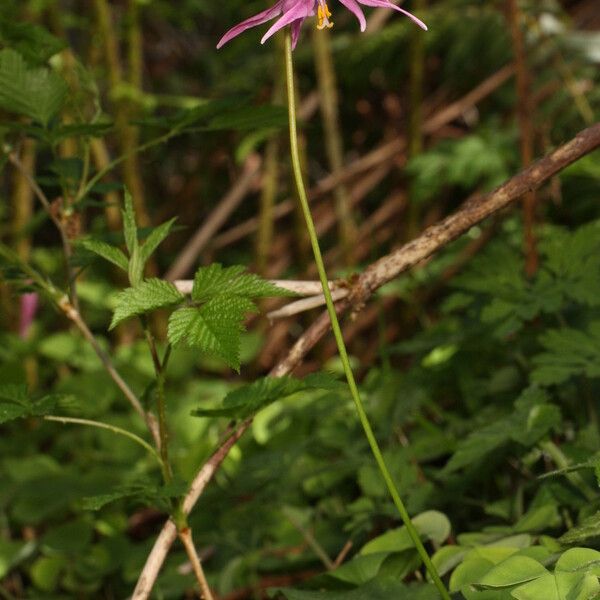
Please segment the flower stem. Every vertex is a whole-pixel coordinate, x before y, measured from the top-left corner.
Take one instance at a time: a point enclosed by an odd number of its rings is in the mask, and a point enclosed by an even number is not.
[[[363,405],[353,374],[329,287],[323,260],[303,181],[298,148],[294,86],[293,64],[290,32],[287,28],[285,41],[286,77],[288,100],[290,143],[292,166],[298,194],[326,302],[327,308],[338,350],[352,397],[362,426],[374,457],[395,505],[414,545],[426,568],[444,600],[450,600],[449,594],[439,576],[404,505],[386,464]]]

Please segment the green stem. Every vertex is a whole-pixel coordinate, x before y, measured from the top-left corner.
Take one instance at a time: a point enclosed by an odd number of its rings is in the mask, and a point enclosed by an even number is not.
[[[142,322],[152,358],[156,377],[157,389],[156,395],[157,405],[157,413],[160,443],[160,449],[161,461],[163,465],[163,473],[166,484],[172,480],[172,471],[169,458],[168,447],[169,442],[166,415],[165,376],[165,371],[167,362],[170,355],[170,345],[167,349],[163,362],[159,357],[155,339],[149,327],[146,319],[142,317]]]
[[[108,430],[116,434],[121,435],[130,439],[145,449],[154,456],[163,469],[163,464],[160,456],[154,448],[147,442],[140,437],[126,430],[116,426],[101,422],[86,419],[57,416],[43,416],[44,420],[49,421],[58,422],[64,424],[78,424]]]
[[[285,42],[286,78],[288,97],[290,142],[292,166],[298,194],[326,302],[327,308],[338,350],[352,397],[362,426],[374,457],[394,503],[417,551],[444,600],[450,600],[449,594],[439,576],[412,522],[388,469],[366,413],[356,384],[328,284],[328,279],[325,269],[314,224],[310,210],[302,175],[298,148],[294,86],[293,64],[290,32],[287,28]]]

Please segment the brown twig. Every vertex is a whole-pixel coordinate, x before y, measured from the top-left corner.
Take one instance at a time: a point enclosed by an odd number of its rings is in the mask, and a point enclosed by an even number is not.
[[[261,160],[257,154],[251,154],[245,162],[241,177],[222,199],[213,211],[184,247],[165,276],[167,280],[172,281],[180,278],[189,272],[200,253],[209,241],[244,198],[254,181],[260,168]]]
[[[190,527],[186,527],[179,531],[179,537],[184,547],[189,558],[201,592],[201,597],[204,600],[215,600],[209,586],[199,557],[192,538],[192,533]]]
[[[358,311],[375,290],[441,249],[480,222],[519,199],[526,192],[538,188],[556,174],[577,160],[600,147],[600,123],[582,131],[582,132],[547,156],[509,180],[491,193],[467,203],[456,212],[439,223],[428,228],[417,238],[369,266],[358,279],[350,296],[337,304],[336,309],[340,314],[350,307]],[[133,595],[133,600],[140,600],[148,598],[160,569],[177,534],[175,525],[170,519],[163,527],[144,566]],[[190,512],[208,483],[231,449],[251,424],[252,420],[248,419],[243,423],[223,443],[199,470],[185,498],[183,506],[186,515]],[[297,341],[284,359],[271,371],[270,376],[279,377],[290,373],[330,328],[330,319],[325,311]]]

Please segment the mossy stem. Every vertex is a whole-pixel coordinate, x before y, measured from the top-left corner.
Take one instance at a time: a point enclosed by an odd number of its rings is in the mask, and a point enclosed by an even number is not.
[[[328,284],[328,280],[303,180],[298,147],[293,64],[291,40],[291,32],[286,28],[285,45],[286,79],[288,98],[289,126],[291,158],[293,171],[299,199],[324,294],[334,336],[349,388],[362,426],[374,457],[390,494],[411,539],[428,572],[444,600],[450,600],[450,596],[427,552],[401,498],[387,466],[365,410],[354,378],[337,315]]]

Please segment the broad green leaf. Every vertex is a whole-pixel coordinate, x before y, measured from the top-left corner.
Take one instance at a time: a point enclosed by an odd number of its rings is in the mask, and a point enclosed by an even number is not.
[[[88,238],[86,239],[79,240],[78,244],[87,250],[101,257],[127,272],[128,268],[128,261],[125,255],[119,248],[98,240]]]
[[[324,389],[328,390],[345,389],[345,385],[326,373],[318,373],[299,379],[287,376],[277,378],[267,377],[257,380],[250,384],[241,387],[229,393],[224,399],[221,408],[211,409],[197,409],[191,412],[195,416],[226,416],[232,418],[245,419],[267,405],[301,391]]]
[[[142,262],[146,263],[158,246],[169,234],[177,218],[173,218],[157,227],[152,230],[141,247],[140,252]]]
[[[254,274],[244,272],[246,267],[240,266],[222,267],[218,262],[208,266],[199,268],[195,275],[192,295],[193,301],[204,302],[215,296],[224,294],[252,298],[276,296],[294,296],[295,294],[278,287]]]
[[[447,539],[451,531],[451,526],[449,520],[443,513],[436,511],[427,511],[418,515],[411,519],[412,522],[422,539],[434,541],[432,542],[440,544]],[[365,555],[382,552],[399,552],[411,548],[413,545],[412,541],[405,526],[389,531],[375,538],[369,542],[361,549],[360,554]]]
[[[371,580],[376,577],[383,563],[389,555],[389,552],[381,552],[365,555],[358,555],[336,569],[328,573],[329,576],[350,584],[359,585]]]
[[[144,314],[156,309],[168,307],[181,302],[185,297],[169,282],[155,278],[144,281],[136,287],[128,288],[119,293],[117,297],[117,304],[115,309],[110,327],[111,330],[119,323],[124,320],[133,316]]]
[[[475,583],[478,587],[485,588],[505,588],[526,583],[549,573],[538,561],[527,557],[519,556],[512,556],[496,565]]]
[[[474,557],[463,562],[454,570],[450,578],[449,584],[449,588],[451,592],[462,590],[465,586],[469,586],[483,577],[494,567],[494,563],[484,558]]]
[[[600,575],[600,552],[589,548],[572,548],[565,551],[560,557],[556,563],[555,567],[555,571],[570,572],[588,572],[592,571],[595,575]]]
[[[9,112],[15,113],[29,117],[47,126],[49,122],[58,112],[62,107],[66,98],[68,88],[66,83],[60,76],[45,67],[30,69],[20,54],[10,49],[0,50],[0,107]]]
[[[597,594],[600,589],[600,585],[596,576],[579,573],[569,573],[562,572],[553,574],[549,573],[516,588],[510,594],[517,600],[569,600],[589,600]]]
[[[174,312],[169,319],[168,338],[171,344],[176,345],[184,342],[205,352],[223,360],[235,370],[239,370],[240,362],[240,336],[243,329],[243,322],[245,314],[255,309],[254,304],[247,299],[235,296],[216,296],[198,308],[183,308]]]

